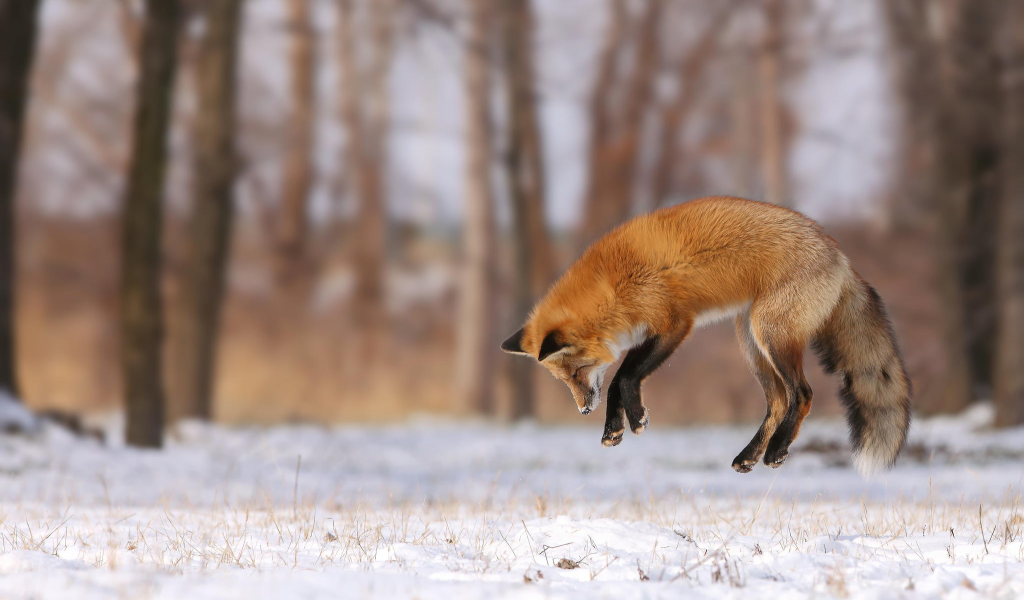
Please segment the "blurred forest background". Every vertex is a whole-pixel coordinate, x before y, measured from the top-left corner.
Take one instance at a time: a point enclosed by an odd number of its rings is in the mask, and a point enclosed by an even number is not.
[[[77,414],[127,407],[129,443],[158,446],[165,426],[187,416],[237,423],[384,421],[421,413],[549,421],[580,418],[566,388],[529,361],[501,356],[498,343],[521,324],[531,305],[586,244],[632,215],[707,194],[741,195],[794,207],[821,221],[886,301],[901,341],[921,414],[956,413],[975,401],[995,400],[1000,426],[1024,421],[1024,3],[1002,0],[0,0],[0,386],[35,410]],[[726,324],[696,333],[644,389],[657,425],[760,420],[765,404]],[[838,413],[833,384],[812,366],[816,416]]]

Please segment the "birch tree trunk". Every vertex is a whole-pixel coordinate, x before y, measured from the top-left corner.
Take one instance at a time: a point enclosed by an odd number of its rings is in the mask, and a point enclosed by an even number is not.
[[[235,140],[238,45],[242,0],[208,0],[201,8],[204,12],[205,30],[197,58],[197,109],[194,137],[194,171],[193,208],[181,296],[181,312],[176,330],[172,332],[173,364],[174,372],[169,381],[169,391],[172,396],[168,414],[172,420],[184,417],[212,418],[212,395],[222,300],[224,293],[233,218],[233,188],[237,167]]]
[[[134,134],[123,216],[122,277],[122,358],[127,421],[126,442],[132,446],[159,447],[163,444],[164,398],[161,361],[163,334],[163,314],[160,290],[163,186],[167,157],[167,141],[176,67],[179,6],[177,0],[146,0],[134,125]]]
[[[28,86],[35,47],[39,0],[0,0],[0,391],[18,399],[20,392],[17,376],[15,333],[16,246],[15,241],[15,197],[17,190],[17,167],[23,132],[26,126],[25,114],[28,97]]]

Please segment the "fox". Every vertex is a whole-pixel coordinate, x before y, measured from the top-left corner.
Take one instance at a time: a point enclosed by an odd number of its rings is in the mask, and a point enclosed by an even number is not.
[[[732,318],[745,361],[764,391],[767,414],[751,441],[732,461],[733,470],[746,474],[762,459],[768,467],[781,467],[811,407],[812,391],[803,373],[803,353],[809,344],[826,373],[838,375],[840,396],[849,430],[855,467],[864,476],[892,467],[904,445],[910,425],[912,389],[896,338],[880,296],[851,266],[847,257],[819,224],[799,212],[773,204],[727,196],[701,198],[635,217],[595,241],[548,290],[531,311],[524,325],[501,344],[502,351],[532,357],[568,386],[580,412],[587,416],[599,405],[607,370],[623,359],[608,388],[605,424],[601,442],[606,448],[621,444],[626,422],[635,435],[648,428],[650,416],[640,393],[644,380],[658,369],[695,329]]]

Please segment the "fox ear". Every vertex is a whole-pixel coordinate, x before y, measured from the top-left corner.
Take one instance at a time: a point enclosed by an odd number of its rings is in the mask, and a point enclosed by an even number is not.
[[[521,328],[513,334],[501,344],[501,349],[508,353],[515,354],[528,355],[528,353],[521,348],[522,341],[524,333],[524,328]]]
[[[568,347],[568,344],[564,344],[558,341],[559,333],[557,330],[553,330],[546,335],[541,345],[538,357],[538,361],[542,361],[551,355],[556,353]]]

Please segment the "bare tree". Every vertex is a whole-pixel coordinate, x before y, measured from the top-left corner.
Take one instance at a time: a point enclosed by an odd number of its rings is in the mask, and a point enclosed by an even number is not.
[[[995,213],[999,198],[1000,128],[1000,78],[998,49],[995,43],[1002,4],[996,0],[959,0],[955,6],[945,53],[948,58],[938,102],[940,113],[935,131],[936,159],[935,165],[936,187],[940,195],[940,286],[942,297],[942,322],[948,359],[944,371],[943,393],[932,409],[941,412],[959,411],[990,381],[995,333],[994,245]]]
[[[667,200],[672,191],[672,177],[682,160],[680,154],[680,137],[682,130],[698,99],[703,76],[717,49],[719,39],[732,12],[732,2],[725,2],[711,18],[696,41],[679,62],[677,79],[678,91],[675,98],[665,104],[661,111],[659,132],[655,154],[655,162],[650,193],[655,207],[659,206]]]
[[[545,180],[542,143],[537,111],[535,71],[533,61],[533,40],[534,22],[529,0],[503,0],[501,13],[503,52],[507,99],[507,149],[504,155],[510,203],[512,208],[513,240],[515,251],[515,311],[517,319],[524,319],[534,303],[553,278],[551,250],[544,214],[544,192]],[[512,419],[522,419],[533,415],[535,399],[532,366],[524,361],[510,361],[512,392]]]
[[[1003,132],[1005,149],[1003,177],[1003,193],[999,218],[998,235],[999,330],[997,359],[993,381],[997,426],[1014,426],[1024,424],[1024,174],[1017,166],[1024,164],[1024,6],[1012,2],[1007,13],[1008,28],[1007,35],[1008,56],[1004,63],[1009,68],[1004,77],[1005,110],[1006,118]]]
[[[315,109],[316,40],[311,11],[311,0],[288,0],[289,19],[292,38],[290,59],[291,115],[281,192],[281,214],[277,236],[277,277],[281,286],[293,283],[304,258],[307,231],[308,203],[313,177],[313,144]]]
[[[652,103],[661,47],[660,36],[664,0],[652,0],[646,3],[632,36],[636,41],[633,63],[625,82],[615,81],[615,66],[620,59],[622,33],[627,13],[623,2],[614,2],[607,36],[591,102],[592,120],[590,160],[583,221],[578,245],[581,249],[630,216],[644,120]],[[622,89],[621,101],[616,103],[594,97],[598,95],[610,95],[620,85]]]
[[[194,134],[194,172],[193,207],[181,295],[181,314],[171,340],[175,358],[168,389],[172,396],[168,413],[171,418],[192,417],[210,419],[212,415],[212,391],[216,362],[216,349],[227,268],[233,217],[233,189],[237,167],[235,140],[238,47],[242,0],[208,0],[201,8],[205,26],[196,63],[197,107]]]
[[[15,295],[15,195],[17,188],[17,168],[28,96],[28,84],[35,47],[39,0],[0,0],[0,393],[5,392],[16,399],[20,392],[16,373],[15,320],[14,309]]]
[[[938,6],[930,0],[888,0],[882,3],[891,49],[894,85],[897,91],[896,98],[901,117],[900,162],[900,177],[894,190],[894,197],[888,207],[890,226],[899,229],[917,226],[936,210],[934,138],[939,129],[939,106],[935,96],[941,85],[939,78],[941,42],[933,24],[937,20],[931,16]]]
[[[129,445],[156,447],[162,446],[164,403],[161,370],[161,346],[163,341],[162,306],[160,291],[163,187],[167,152],[167,135],[175,80],[179,7],[177,0],[146,0],[134,125],[134,135],[123,216],[122,313],[122,357],[127,419],[126,441]]]
[[[463,262],[457,337],[456,374],[456,395],[461,408],[477,410],[485,414],[492,414],[495,408],[491,373],[496,354],[494,335],[494,231],[491,177],[492,146],[490,103],[490,44],[493,20],[491,0],[467,0],[470,16],[464,56],[464,88],[466,107],[465,132],[466,139],[465,201],[463,236]]]
[[[340,70],[340,113],[346,129],[347,140],[346,159],[349,182],[358,200],[357,224],[355,229],[356,309],[361,323],[371,328],[378,324],[383,295],[383,278],[385,266],[387,223],[386,184],[390,97],[389,82],[394,50],[394,26],[396,6],[394,0],[375,0],[368,5],[370,11],[372,43],[365,45],[371,52],[366,70],[361,69],[357,54],[357,30],[354,26],[353,0],[343,0],[338,5],[339,33],[337,45]]]
[[[761,168],[765,201],[786,206],[790,205],[787,173],[788,139],[784,126],[785,111],[782,96],[782,72],[783,54],[786,35],[786,0],[763,0],[761,4],[764,18],[764,32],[759,55],[759,114],[761,153]]]
[[[995,235],[997,226],[1004,144],[1000,135],[1002,98],[998,30],[1005,4],[994,0],[956,0],[944,4],[925,0],[894,0],[882,4],[895,56],[895,74],[903,115],[902,179],[890,212],[890,222],[897,227],[919,222],[930,213],[938,216],[938,279],[942,311],[941,321],[946,359],[939,392],[920,404],[925,412],[956,412],[975,399],[987,396],[992,386],[998,324]]]

